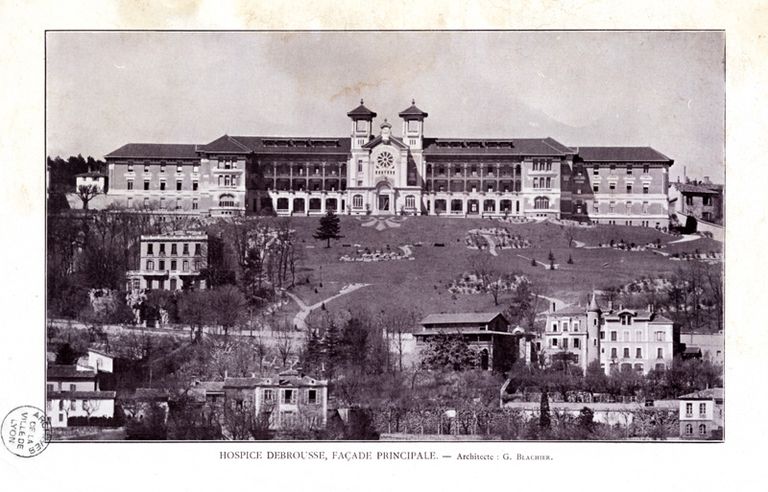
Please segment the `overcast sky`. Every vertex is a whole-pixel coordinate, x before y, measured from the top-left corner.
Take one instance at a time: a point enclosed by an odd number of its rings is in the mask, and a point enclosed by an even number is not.
[[[724,34],[709,32],[646,33],[642,32],[239,33],[141,33],[47,33],[47,142],[49,155],[88,154],[98,158],[128,142],[207,143],[226,133],[232,135],[317,136],[348,136],[350,127],[346,114],[364,98],[367,107],[378,113],[377,126],[385,117],[394,122],[413,97],[419,107],[430,114],[425,126],[427,136],[458,137],[552,137],[567,145],[650,145],[675,160],[671,176],[682,175],[685,166],[690,177],[708,176],[722,182],[724,131]]]

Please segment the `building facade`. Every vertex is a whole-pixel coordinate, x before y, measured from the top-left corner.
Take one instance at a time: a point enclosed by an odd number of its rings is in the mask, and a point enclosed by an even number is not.
[[[724,395],[723,388],[711,388],[679,397],[679,412],[680,438],[688,440],[722,439],[724,422]]]
[[[465,313],[433,314],[429,315],[420,322],[422,329],[413,334],[417,342],[417,349],[422,350],[433,340],[442,336],[461,336],[469,347],[477,353],[478,360],[476,366],[483,370],[491,370],[502,371],[507,370],[514,360],[520,357],[519,341],[525,337],[521,334],[516,334],[509,331],[509,323],[502,313],[496,312],[489,313]]]
[[[551,138],[487,139],[465,138],[434,138],[425,136],[425,120],[429,115],[413,104],[398,114],[401,128],[397,135],[386,117],[374,133],[375,114],[362,103],[347,113],[351,125],[349,136],[340,138],[232,136],[226,135],[204,145],[164,144],[127,144],[106,155],[110,201],[131,208],[157,209],[220,216],[256,214],[319,215],[329,210],[350,215],[392,215],[397,214],[449,216],[563,218],[608,223],[668,227],[668,170],[674,161],[650,147],[569,147]]]
[[[677,213],[709,223],[722,225],[724,213],[723,185],[711,183],[708,177],[700,181],[674,182],[670,190],[670,202]]]
[[[127,290],[132,291],[148,289],[171,290],[180,290],[184,288],[201,289],[206,289],[206,282],[202,275],[202,271],[206,269],[208,264],[208,236],[202,232],[182,232],[173,234],[157,235],[148,235],[140,237],[139,269],[126,272]]]
[[[328,381],[301,374],[294,370],[288,370],[266,377],[225,377],[223,381],[213,382],[196,382],[192,390],[204,401],[210,411],[218,412],[222,424],[226,427],[225,416],[229,411],[241,415],[249,414],[257,422],[263,420],[264,429],[279,431],[303,429],[308,430],[324,429],[327,424],[328,400]]]
[[[81,422],[96,418],[105,418],[110,419],[114,417],[114,410],[116,393],[112,391],[100,391],[98,383],[96,369],[80,367],[76,365],[49,365],[47,371],[46,415],[51,427],[66,427],[71,425],[70,420],[77,417]]]
[[[566,359],[578,365],[584,372],[590,363],[597,361],[608,376],[612,370],[632,370],[644,375],[653,370],[664,370],[670,367],[675,354],[675,348],[679,346],[679,333],[675,330],[673,322],[650,309],[642,310],[618,309],[601,310],[594,295],[587,309],[571,306],[548,312],[541,350],[548,365],[559,359]]]

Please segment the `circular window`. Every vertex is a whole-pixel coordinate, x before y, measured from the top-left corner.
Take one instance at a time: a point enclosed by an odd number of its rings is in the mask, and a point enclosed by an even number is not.
[[[392,168],[394,164],[394,156],[390,152],[384,151],[379,154],[377,158],[377,163],[379,167],[384,168]]]

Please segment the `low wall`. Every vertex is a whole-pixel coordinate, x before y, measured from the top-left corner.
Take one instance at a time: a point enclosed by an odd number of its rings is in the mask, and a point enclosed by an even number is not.
[[[725,239],[725,231],[723,226],[703,221],[703,220],[696,218],[697,222],[697,232],[707,232],[712,234],[712,239],[716,240],[723,243]],[[676,212],[678,219],[681,224],[685,224],[688,217],[689,216],[680,212]]]

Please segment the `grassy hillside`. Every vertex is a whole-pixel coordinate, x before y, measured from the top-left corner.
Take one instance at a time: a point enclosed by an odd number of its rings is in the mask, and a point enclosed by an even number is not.
[[[366,310],[373,314],[383,311],[414,311],[418,313],[495,310],[491,295],[450,294],[447,289],[449,283],[470,269],[470,257],[480,254],[487,255],[492,268],[504,273],[521,273],[541,288],[541,293],[570,302],[585,302],[592,289],[622,285],[643,276],[661,276],[677,268],[681,264],[651,251],[624,251],[616,249],[589,247],[614,241],[642,245],[660,240],[663,245],[679,238],[648,228],[604,225],[586,228],[544,223],[513,224],[485,219],[422,217],[397,218],[376,222],[371,218],[341,217],[342,240],[333,242],[330,249],[312,238],[319,218],[298,217],[291,220],[305,255],[300,280],[310,279],[310,283],[301,283],[294,292],[309,305],[336,294],[347,283],[363,283],[371,285],[329,302],[328,309]],[[497,250],[498,256],[468,248],[465,239],[468,231],[481,228],[501,228],[530,241],[531,248]],[[400,251],[397,247],[410,244],[414,259],[376,262],[341,262],[340,257],[362,250]],[[719,243],[704,239],[670,245],[675,252],[720,251]],[[557,271],[531,265],[531,257],[546,264],[550,250],[556,258]],[[290,316],[298,310],[293,302],[283,314]],[[507,304],[507,296],[502,295],[499,308]],[[573,265],[566,263],[570,254]],[[380,222],[382,230],[375,229]]]

